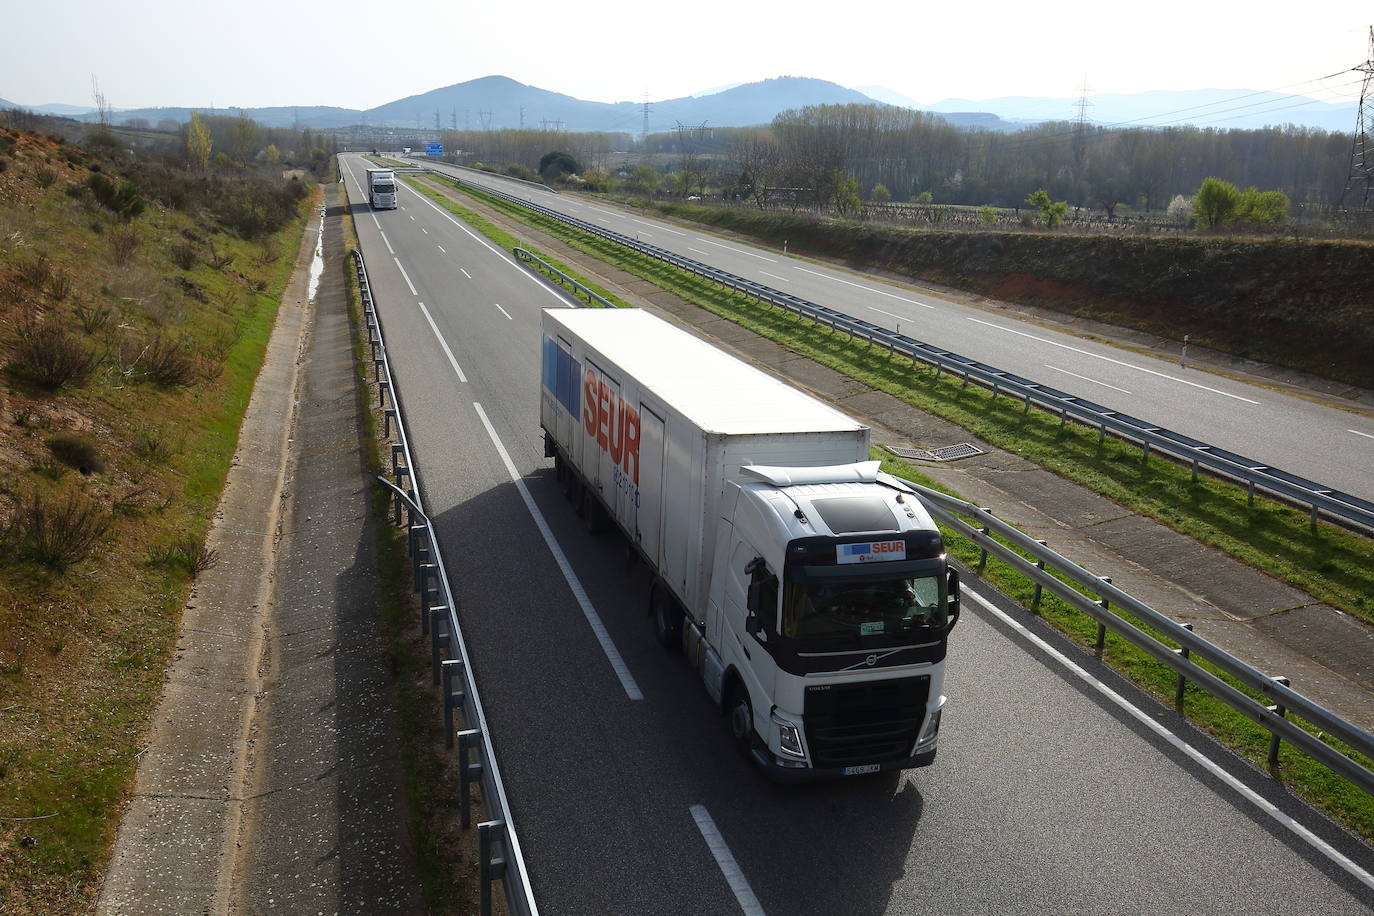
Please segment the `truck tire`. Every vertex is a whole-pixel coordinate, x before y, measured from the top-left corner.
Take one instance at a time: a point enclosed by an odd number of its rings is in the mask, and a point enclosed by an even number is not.
[[[582,515],[586,531],[593,536],[601,534],[605,527],[605,515],[599,502],[589,489],[582,487]]]
[[[683,611],[674,598],[662,588],[656,585],[651,591],[650,608],[654,621],[656,636],[659,643],[670,651],[681,646],[682,639]]]
[[[752,759],[752,750],[754,735],[752,708],[746,687],[737,680],[730,689],[726,707],[726,714],[731,736],[739,753],[747,759]]]

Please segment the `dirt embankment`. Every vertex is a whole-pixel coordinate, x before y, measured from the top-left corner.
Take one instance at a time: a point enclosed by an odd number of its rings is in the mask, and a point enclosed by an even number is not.
[[[788,246],[791,251],[845,259],[854,267],[873,267],[998,298],[1051,309],[1181,340],[1186,333],[1194,342],[1229,354],[1290,367],[1363,387],[1374,387],[1374,245],[1365,242],[1266,238],[1213,237],[1085,236],[1053,233],[949,232],[909,229],[738,208],[699,207],[659,202],[653,206],[660,211]]]

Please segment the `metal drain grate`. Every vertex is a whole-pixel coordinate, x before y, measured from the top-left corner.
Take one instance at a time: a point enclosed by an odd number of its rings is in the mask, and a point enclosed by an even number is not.
[[[968,443],[963,443],[957,445],[942,447],[931,450],[919,448],[912,448],[883,445],[883,448],[901,457],[912,460],[931,461],[952,461],[985,453],[980,448]]]

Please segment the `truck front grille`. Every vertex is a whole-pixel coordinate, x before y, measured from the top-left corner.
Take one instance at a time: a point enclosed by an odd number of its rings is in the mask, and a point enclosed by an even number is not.
[[[814,685],[807,688],[804,711],[805,730],[814,765],[818,768],[888,762],[909,756],[922,724],[929,692],[929,676],[838,685]]]

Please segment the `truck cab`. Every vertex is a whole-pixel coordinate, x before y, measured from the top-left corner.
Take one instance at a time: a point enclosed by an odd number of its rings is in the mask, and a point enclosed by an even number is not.
[[[911,490],[870,462],[829,468],[741,468],[742,483],[730,483],[718,523],[711,593],[702,635],[720,653],[717,660],[704,651],[703,678],[723,705],[732,733],[742,750],[776,779],[792,781],[924,766],[934,761],[942,706],[943,668],[948,636],[958,617],[958,575],[948,566],[940,533]],[[690,655],[694,652],[696,622],[691,620],[683,636]]]

